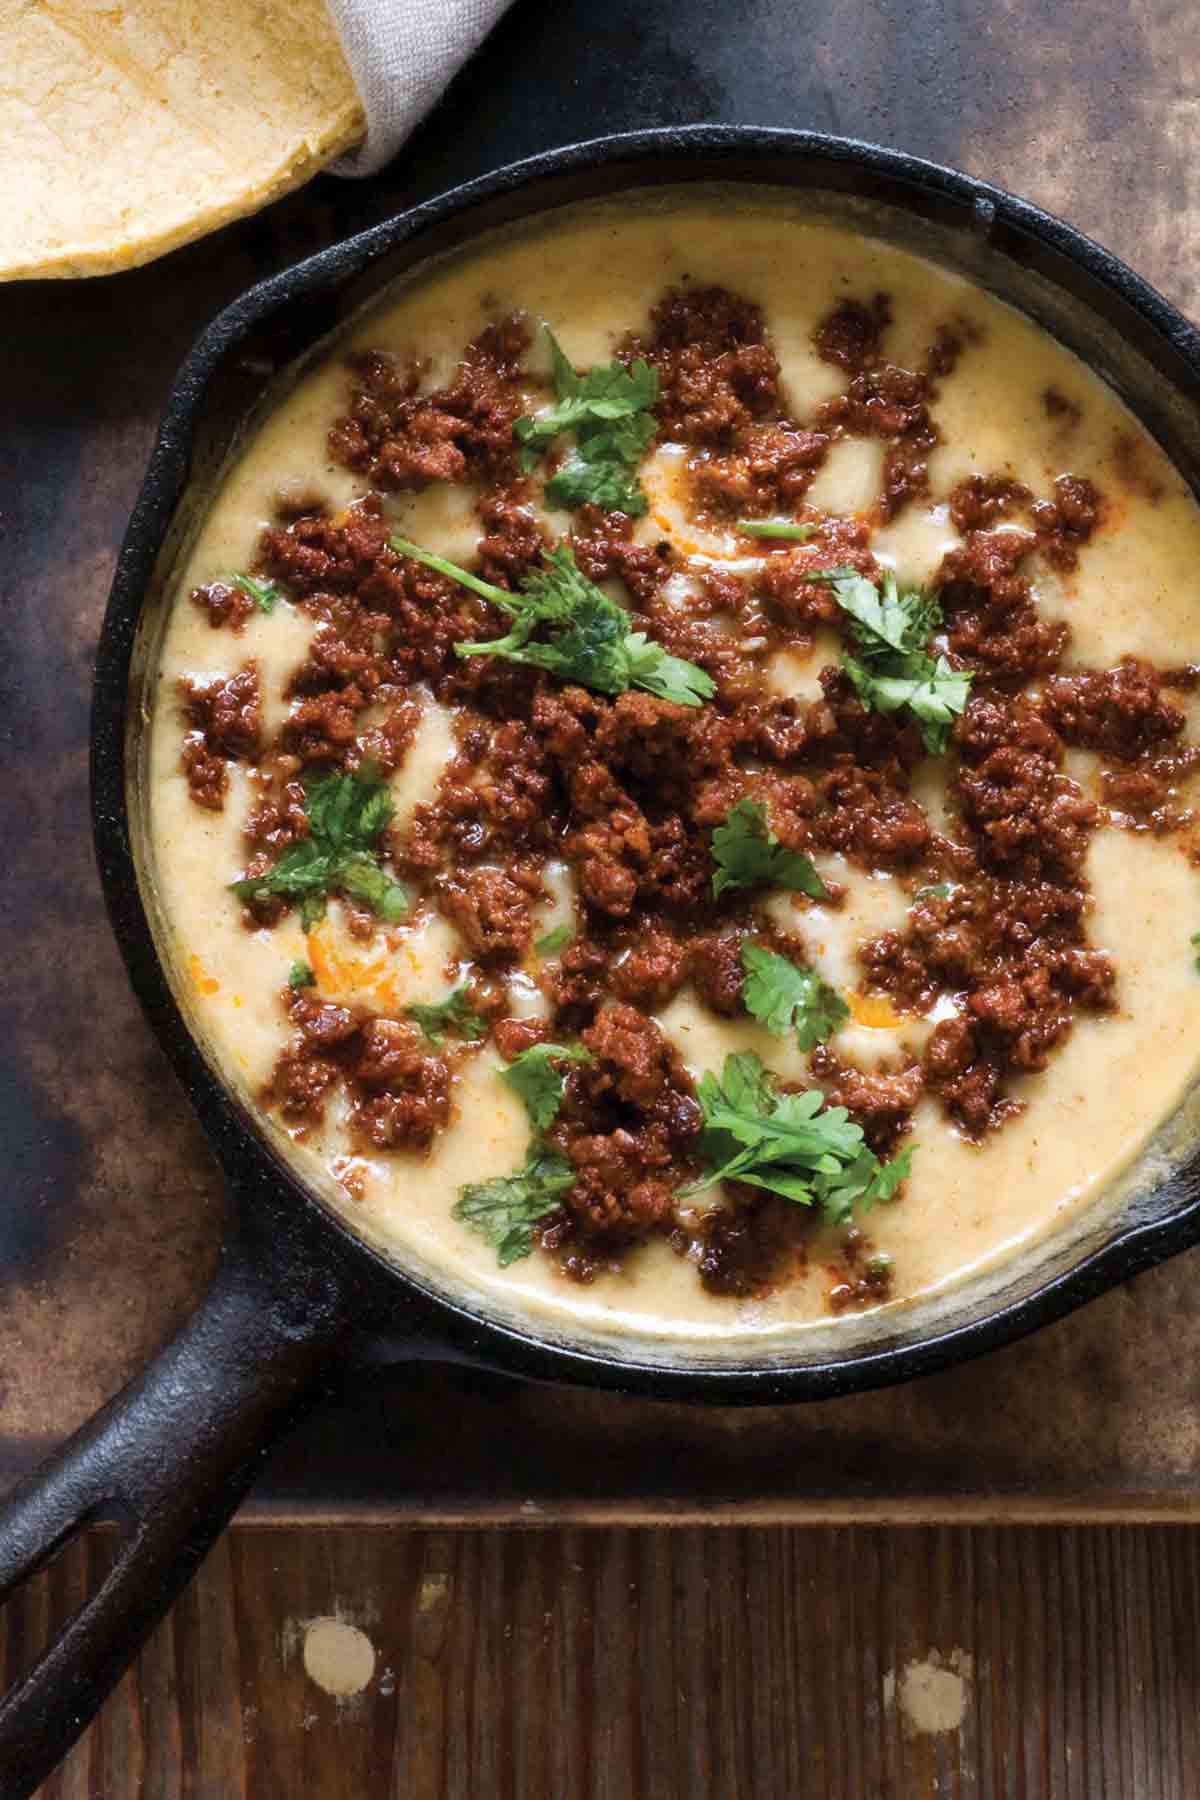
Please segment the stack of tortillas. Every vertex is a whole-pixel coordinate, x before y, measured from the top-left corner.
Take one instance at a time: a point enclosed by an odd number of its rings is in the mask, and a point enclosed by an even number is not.
[[[365,112],[323,0],[0,0],[0,279],[92,275],[132,267],[255,209],[301,182],[364,136]]]

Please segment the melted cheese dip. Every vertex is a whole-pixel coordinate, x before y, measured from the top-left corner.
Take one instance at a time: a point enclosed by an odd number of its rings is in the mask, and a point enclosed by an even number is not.
[[[1200,514],[1177,473],[1108,389],[1066,350],[1006,306],[931,263],[803,212],[793,200],[739,192],[734,205],[696,194],[679,203],[579,209],[425,269],[374,311],[274,409],[232,465],[180,568],[162,651],[149,760],[153,884],[167,928],[166,952],[193,1027],[233,1086],[253,1105],[290,1031],[279,997],[293,958],[310,961],[322,994],[388,1012],[445,995],[447,958],[464,953],[448,923],[426,909],[411,927],[366,945],[349,937],[338,901],[307,940],[293,909],[274,930],[248,930],[228,885],[244,871],[249,780],[235,763],[222,813],[195,806],[180,768],[179,676],[205,680],[257,660],[267,734],[287,715],[284,685],[304,656],[315,623],[285,599],[237,636],[213,629],[188,592],[252,561],[281,490],[317,488],[336,510],[370,485],[330,460],[325,435],[349,397],[342,350],[367,346],[428,359],[430,385],[451,380],[463,347],[489,320],[518,309],[550,323],[577,368],[607,360],[669,285],[691,279],[729,287],[762,305],[792,416],[803,421],[846,384],[843,372],[817,357],[813,328],[842,296],[891,295],[888,359],[914,368],[939,321],[965,318],[980,331],[932,407],[943,439],[930,458],[930,494],[875,533],[872,548],[906,583],[926,582],[959,539],[947,514],[950,489],[972,471],[1009,474],[1045,495],[1063,471],[1091,478],[1110,501],[1104,528],[1067,576],[1036,562],[1032,577],[1042,614],[1069,620],[1073,635],[1065,666],[1108,667],[1127,651],[1175,667],[1200,651]],[[1111,1015],[1082,1014],[1046,1071],[1010,1085],[1027,1110],[978,1146],[967,1142],[928,1096],[915,1113],[913,1173],[902,1200],[871,1213],[870,1238],[896,1262],[895,1312],[1051,1232],[1113,1183],[1193,1083],[1200,1054],[1200,984],[1192,970],[1187,937],[1200,922],[1196,875],[1174,842],[1102,828],[1093,834],[1085,871],[1095,897],[1088,938],[1116,958],[1119,1006]],[[812,1275],[757,1301],[709,1295],[691,1265],[656,1239],[586,1287],[570,1282],[538,1252],[502,1271],[490,1246],[451,1216],[459,1185],[508,1172],[523,1161],[530,1126],[490,1047],[465,1062],[450,1124],[427,1154],[363,1154],[346,1133],[346,1101],[331,1098],[323,1127],[297,1142],[267,1113],[261,1123],[295,1167],[360,1233],[426,1281],[547,1332],[601,1341],[626,1334],[732,1355],[769,1353],[817,1326],[853,1330],[858,1316],[828,1317],[818,1238]],[[824,976],[851,997],[852,1017],[830,1046],[863,1067],[922,1046],[932,1024],[862,1000],[855,948],[865,937],[904,922],[912,897],[893,879],[818,856],[821,870],[849,888],[844,909],[797,908],[785,893],[769,901]],[[695,1077],[745,1047],[785,1078],[803,1078],[807,1058],[754,1023],[718,1019],[685,988],[659,1017]],[[691,523],[680,502],[681,451],[665,445],[642,468],[651,507],[636,535],[746,567],[746,539]],[[479,536],[472,488],[439,484],[385,501],[399,532],[468,565]],[[882,446],[876,438],[835,443],[805,502],[837,514],[865,513],[879,495]],[[428,700],[416,742],[392,782],[398,820],[431,791],[453,748],[449,713]],[[812,696],[833,644],[822,637],[809,657],[779,656],[770,673],[777,691]],[[513,1012],[541,1010],[534,953],[513,982]],[[915,791],[936,824],[944,805],[936,762],[922,768]],[[539,916],[539,931],[567,916],[568,880],[550,871],[556,901]],[[1097,758],[1074,750],[1068,768],[1087,792],[1098,793]],[[1118,467],[1117,442],[1134,440],[1141,481],[1133,487]],[[1046,410],[1047,388],[1073,404],[1065,413]],[[546,515],[556,536],[569,530],[568,514]]]

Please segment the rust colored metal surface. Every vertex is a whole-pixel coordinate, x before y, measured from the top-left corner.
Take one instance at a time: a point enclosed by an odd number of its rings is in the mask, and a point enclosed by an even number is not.
[[[1119,7],[880,1],[865,33],[856,6],[820,0],[800,24],[786,0],[752,0],[733,15],[710,0],[652,9],[618,0],[599,17],[581,0],[553,9],[522,0],[404,157],[366,185],[321,181],[267,212],[148,268],[100,282],[0,289],[0,805],[4,974],[0,982],[0,1130],[8,1152],[9,1192],[0,1216],[0,1484],[88,1415],[178,1323],[211,1269],[223,1217],[219,1184],[199,1135],[133,1003],[103,918],[89,848],[86,777],[89,666],[115,554],[172,373],[199,326],[253,280],[448,183],[547,144],[644,123],[711,120],[814,125],[891,143],[962,166],[1061,212],[1119,252],[1193,314],[1200,308],[1200,190],[1193,167],[1197,50],[1185,8],[1164,0]],[[1200,1395],[1195,1251],[1018,1347],[908,1388],[802,1411],[708,1412],[523,1386],[461,1368],[382,1369],[351,1384],[273,1458],[251,1505],[258,1517],[425,1516],[444,1520],[680,1516],[710,1509],[745,1517],[1197,1516]],[[631,73],[619,90],[609,77],[616,60]]]

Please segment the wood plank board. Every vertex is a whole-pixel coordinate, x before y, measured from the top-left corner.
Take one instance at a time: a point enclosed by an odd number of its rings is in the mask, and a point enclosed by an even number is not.
[[[1200,1639],[1200,1542],[1194,1532],[1142,1527],[1011,1529],[480,1532],[284,1530],[228,1533],[63,1768],[40,1791],[50,1800],[476,1800],[874,1800],[945,1796],[961,1800],[1193,1800],[1200,1747],[1195,1646]],[[99,1579],[108,1548],[94,1537],[82,1540],[10,1613],[6,1677]],[[305,1671],[307,1626],[334,1616],[369,1639],[375,1667],[361,1692],[337,1699]]]
[[[1114,247],[1193,313],[1200,309],[1199,51],[1190,10],[1172,0],[1060,5],[1047,0],[879,0],[867,32],[850,0],[816,0],[800,24],[786,0],[750,0],[733,15],[712,0],[648,9],[616,0],[599,14],[581,0],[550,9],[522,0],[407,154],[383,178],[361,185],[327,181],[160,264],[100,283],[0,290],[0,542],[4,877],[0,890],[6,977],[0,987],[0,1124],[8,1154],[10,1197],[0,1216],[0,1481],[11,1479],[109,1395],[184,1316],[213,1263],[223,1208],[214,1168],[131,998],[103,918],[88,842],[86,771],[89,666],[113,560],[171,375],[195,330],[253,279],[414,199],[518,154],[600,130],[702,118],[827,126],[952,161],[1058,209]],[[1200,1322],[1193,1302],[1200,1252],[1190,1253],[1020,1347],[908,1388],[807,1411],[706,1412],[521,1386],[461,1368],[385,1369],[327,1408],[272,1461],[251,1504],[258,1518],[427,1517],[442,1520],[731,1516],[786,1518],[1196,1517],[1200,1415]],[[630,80],[613,84],[611,67],[629,62]]]

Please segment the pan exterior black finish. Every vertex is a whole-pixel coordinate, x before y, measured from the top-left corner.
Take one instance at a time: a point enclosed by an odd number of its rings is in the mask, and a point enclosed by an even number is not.
[[[319,1393],[322,1373],[350,1356],[362,1327],[434,1337],[453,1351],[535,1379],[574,1382],[668,1399],[727,1404],[813,1400],[904,1380],[1009,1342],[1200,1238],[1200,1158],[1173,1175],[1139,1217],[1091,1251],[936,1333],[854,1344],[826,1360],[734,1366],[673,1365],[552,1342],[499,1323],[434,1293],[369,1248],[302,1186],[216,1075],[181,1017],[157,954],[136,874],[132,785],[138,726],[136,692],[143,606],[168,558],[172,529],[189,483],[218,460],[269,374],[309,350],[387,281],[422,257],[552,206],[636,188],[719,180],[837,193],[881,205],[963,244],[963,265],[985,282],[993,265],[1024,270],[1033,293],[1057,295],[1131,348],[1129,368],[1106,371],[1200,488],[1200,337],[1179,313],[1116,259],[1056,219],[987,185],[900,153],[810,133],[698,127],[614,137],[530,159],[419,207],[257,286],[218,318],[190,353],[168,401],[158,442],[121,551],[98,654],[92,733],[93,812],[97,853],[109,911],[136,990],[234,1190],[238,1223],[203,1306],[165,1353],[0,1509],[0,1600],[85,1520],[113,1513],[127,1530],[112,1573],[27,1679],[0,1703],[0,1792],[9,1800],[31,1793],[74,1741],[235,1509],[270,1442]]]

